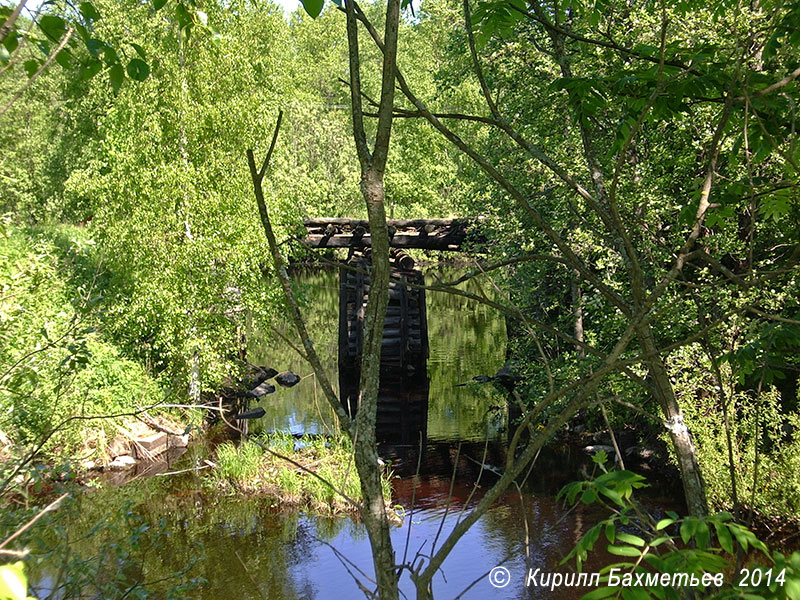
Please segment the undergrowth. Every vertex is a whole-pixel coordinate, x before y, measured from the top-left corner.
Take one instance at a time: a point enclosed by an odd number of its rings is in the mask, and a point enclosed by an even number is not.
[[[257,494],[271,497],[280,504],[300,507],[321,514],[352,513],[357,510],[347,498],[359,503],[362,498],[359,480],[353,458],[352,444],[345,437],[323,438],[306,436],[296,440],[291,434],[278,432],[258,436],[237,446],[232,442],[224,442],[216,448],[216,468],[212,477],[213,484],[233,492]],[[383,494],[387,504],[391,499],[390,473],[382,475]]]

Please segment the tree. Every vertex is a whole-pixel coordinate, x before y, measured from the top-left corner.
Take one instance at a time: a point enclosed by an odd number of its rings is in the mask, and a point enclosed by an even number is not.
[[[779,51],[789,24],[798,20],[797,8],[778,2],[765,6],[717,4],[707,11],[690,3],[641,7],[505,1],[481,3],[474,18],[468,0],[462,4],[469,57],[489,114],[436,113],[416,93],[398,65],[393,74],[410,106],[394,106],[396,116],[423,118],[479,167],[488,179],[514,201],[520,219],[539,231],[538,249],[484,267],[482,271],[538,260],[564,266],[577,283],[576,304],[584,294],[591,297],[593,314],[602,314],[609,320],[587,342],[583,310],[573,310],[574,336],[527,310],[502,305],[536,335],[548,335],[579,349],[565,382],[549,373],[550,392],[523,414],[522,425],[511,441],[506,472],[430,557],[399,567],[410,571],[420,598],[430,597],[432,576],[461,536],[522,471],[547,439],[581,409],[616,396],[621,381],[630,382],[656,401],[675,452],[690,514],[707,515],[705,488],[692,440],[669,373],[669,351],[691,344],[718,328],[729,317],[757,309],[765,319],[787,319],[757,307],[770,298],[768,286],[789,285],[800,251],[788,204],[780,210],[788,229],[777,233],[781,248],[757,245],[752,234],[763,211],[754,198],[797,188],[795,129],[791,126],[799,69],[785,73],[789,55]],[[396,64],[396,41],[389,21],[382,36],[357,3],[346,3],[351,72],[351,97],[356,144],[364,149],[356,20],[362,24],[383,54],[384,85],[387,65]],[[367,153],[361,150],[363,185],[374,235],[382,230],[380,194],[372,192],[373,177]],[[376,539],[371,533],[381,597],[394,597],[385,553],[387,538]],[[534,117],[550,101],[562,112],[554,120],[564,128],[554,143],[542,136]],[[751,230],[732,249],[729,237],[716,234],[739,211]],[[382,242],[379,238],[373,266],[373,292],[383,295]],[[517,94],[527,82],[537,85],[543,100],[525,108]],[[469,141],[461,136],[464,123],[481,123],[496,133]],[[715,307],[714,293],[723,285],[750,292]],[[668,322],[696,298],[702,300],[674,334]],[[479,23],[486,55],[495,59],[486,73],[472,26]],[[362,411],[375,410],[369,402],[370,370],[362,374]],[[365,339],[365,361],[375,360],[373,327]],[[724,264],[736,253],[747,256],[738,274]],[[725,39],[700,35],[722,25],[735,34]],[[583,175],[573,175],[568,157],[580,156]],[[752,164],[759,157],[764,181],[753,181]],[[642,180],[642,154],[649,161],[651,174]],[[522,447],[519,436],[527,426],[531,441]],[[379,130],[392,120],[379,110]],[[382,315],[371,294],[371,315]],[[670,180],[676,172],[687,173],[687,181]],[[678,136],[663,135],[664,128],[677,128]],[[662,229],[653,233],[646,225],[660,222]],[[690,140],[702,150],[677,146]],[[677,204],[664,201],[671,196],[683,197]],[[751,145],[754,138],[762,140],[756,152]],[[736,198],[727,206],[716,200]],[[531,427],[539,419],[540,432]]]
[[[261,167],[257,167],[252,149],[248,154],[251,175],[262,221],[269,243],[275,268],[281,281],[294,323],[310,362],[329,402],[340,420],[341,425],[353,441],[355,462],[359,475],[364,501],[358,506],[370,539],[379,597],[387,599],[398,598],[398,578],[390,535],[390,526],[380,480],[381,472],[377,452],[375,430],[383,329],[389,291],[389,237],[386,219],[384,176],[388,155],[393,115],[395,83],[394,83],[400,8],[400,0],[390,0],[386,13],[384,44],[389,51],[384,53],[377,127],[373,149],[369,148],[364,122],[356,14],[353,2],[347,2],[347,34],[350,53],[350,84],[354,138],[361,170],[360,187],[366,206],[372,239],[370,290],[366,311],[357,415],[350,418],[337,398],[322,368],[292,292],[288,275],[273,232],[263,194],[262,184],[278,135],[281,117],[277,121],[270,149]]]

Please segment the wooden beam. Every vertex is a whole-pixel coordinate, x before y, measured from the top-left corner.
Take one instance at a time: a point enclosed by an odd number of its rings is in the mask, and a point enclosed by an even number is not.
[[[455,218],[451,219],[415,219],[407,220],[395,219],[387,220],[387,225],[395,227],[399,229],[404,228],[420,228],[428,225],[432,225],[438,227],[447,227],[455,225],[465,227],[475,222],[476,219]],[[348,226],[352,228],[361,226],[368,229],[369,225],[368,221],[343,218],[316,218],[314,219],[304,219],[303,224],[309,229],[317,227],[324,228],[329,225],[340,226]]]
[[[391,241],[390,246],[398,248],[411,248],[435,250],[448,250],[455,251],[460,250],[461,245],[466,236],[464,235],[429,236],[425,237],[417,235],[396,234]],[[305,236],[303,243],[312,248],[328,248],[371,247],[371,236],[367,234],[358,240],[349,235],[341,235],[328,236],[316,234]]]

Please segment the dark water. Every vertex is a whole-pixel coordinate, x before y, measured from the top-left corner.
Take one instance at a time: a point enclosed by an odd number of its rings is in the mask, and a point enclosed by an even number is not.
[[[479,375],[494,375],[505,363],[506,335],[504,318],[491,308],[451,294],[428,292],[427,303],[430,355],[427,365],[429,384],[429,398],[427,416],[427,438],[432,441],[484,440],[488,434],[490,440],[501,440],[507,417],[504,406],[504,395],[490,385],[457,386]],[[294,433],[330,433],[335,420],[315,382],[312,370],[291,348],[276,335],[266,332],[264,342],[251,342],[247,357],[256,364],[270,366],[280,370],[290,369],[305,378],[301,385],[264,397],[259,404],[267,410],[267,415],[255,425],[268,429],[288,430]],[[307,306],[304,312],[310,332],[329,378],[338,391],[337,351],[338,335],[338,274],[334,271],[298,273],[294,278],[306,298]],[[454,269],[438,268],[426,270],[426,284],[455,278],[458,274]],[[461,286],[474,293],[482,293],[478,283]],[[289,335],[290,329],[286,326],[280,329],[284,335]],[[503,410],[488,410],[501,405]],[[491,295],[492,289],[482,290]]]
[[[156,582],[198,560],[186,575],[207,580],[189,594],[194,598],[341,600],[363,597],[356,580],[371,589],[371,554],[363,527],[349,518],[321,518],[279,511],[262,500],[221,495],[201,483],[202,472],[159,477],[142,477],[119,488],[109,487],[82,496],[78,510],[64,511],[73,520],[62,524],[64,534],[76,539],[76,552],[103,553],[125,544],[140,523],[149,524],[148,535],[158,537],[141,558],[116,558],[131,580]],[[502,465],[508,422],[503,394],[489,384],[457,386],[477,375],[494,373],[505,363],[506,339],[504,319],[484,306],[477,306],[455,296],[430,293],[428,299],[430,352],[425,425],[402,439],[384,443],[380,451],[394,469],[393,502],[405,518],[392,534],[398,562],[412,562],[417,555],[425,556],[478,501],[497,476],[479,467],[485,451],[487,464]],[[590,588],[524,588],[526,569],[562,570],[559,564],[587,528],[604,516],[593,509],[565,510],[555,499],[556,490],[579,477],[588,457],[566,447],[542,452],[521,492],[509,491],[458,543],[433,581],[436,598],[578,598]],[[335,422],[307,366],[275,334],[251,343],[249,358],[253,363],[293,370],[304,378],[295,388],[279,390],[261,401],[268,415],[250,427],[306,433],[327,433]],[[337,383],[336,364],[338,305],[335,272],[305,274],[297,277],[307,299],[306,316],[331,380]],[[83,534],[106,515],[126,514],[134,522],[108,523],[110,528],[83,540]],[[498,564],[508,568],[512,581],[502,589],[491,587],[487,575]],[[39,592],[52,589],[58,568],[46,562],[37,575]],[[197,447],[168,468],[177,469],[199,463],[205,449]],[[584,569],[597,572],[610,558],[599,554]],[[166,597],[168,581],[152,584],[156,597]],[[401,585],[408,598],[415,597],[413,586],[405,574]],[[453,272],[440,271],[426,276],[447,279]],[[417,473],[418,447],[423,450]],[[475,283],[470,291],[480,292]]]

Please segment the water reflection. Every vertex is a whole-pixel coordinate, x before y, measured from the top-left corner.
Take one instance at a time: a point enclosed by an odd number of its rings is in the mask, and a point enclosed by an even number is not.
[[[505,396],[490,385],[457,386],[479,374],[494,374],[505,362],[506,336],[504,319],[495,310],[462,297],[438,292],[427,292],[427,313],[430,356],[427,363],[428,387],[427,417],[424,428],[428,441],[467,440],[502,439],[506,426],[507,416],[504,408],[499,412],[493,407],[505,406]],[[318,390],[309,366],[276,335],[263,335],[251,339],[248,355],[251,362],[294,371],[308,378],[296,386],[265,397],[259,403],[268,413],[255,428],[286,430],[296,433],[327,433],[334,429],[335,417]],[[341,390],[337,365],[338,342],[339,292],[338,274],[335,270],[299,272],[293,277],[305,300],[303,312],[311,335],[328,376],[344,399],[353,396],[352,385]],[[453,267],[438,266],[424,270],[426,284],[455,278],[461,273]],[[424,394],[424,384],[421,379],[407,385],[402,394]],[[489,293],[475,281],[467,281],[459,287],[474,293]],[[417,441],[417,436],[408,430],[398,436],[402,439]],[[396,389],[396,382],[386,379],[384,394]],[[284,325],[283,333],[290,333],[289,325]]]
[[[41,563],[30,578],[42,598],[55,586],[62,562],[47,551],[63,539],[71,540],[72,557],[87,557],[86,564],[101,564],[95,581],[119,579],[122,587],[138,581],[154,591],[147,597],[168,598],[169,575],[188,568],[188,576],[207,580],[188,595],[194,599],[339,600],[364,597],[353,576],[364,580],[372,576],[372,556],[363,526],[351,520],[313,517],[279,510],[264,499],[223,496],[198,472],[136,480],[120,488],[109,487],[78,497],[77,505],[46,516],[28,544]],[[381,437],[396,437],[380,449],[393,471],[393,503],[405,511],[403,526],[392,531],[397,563],[407,563],[431,552],[495,482],[498,475],[480,465],[502,466],[506,460],[503,442],[507,420],[504,394],[487,384],[458,385],[479,374],[493,374],[504,364],[506,336],[503,319],[489,308],[452,295],[427,294],[430,353],[426,377],[412,385],[386,380],[380,392],[384,400],[401,408],[382,424]],[[434,579],[434,597],[476,599],[579,598],[588,588],[524,588],[526,569],[565,570],[558,565],[589,526],[605,516],[585,506],[569,512],[554,499],[554,492],[566,483],[580,478],[589,458],[564,447],[543,450],[520,493],[506,492],[460,540]],[[251,342],[250,361],[303,374],[303,382],[265,397],[260,403],[268,412],[260,427],[303,433],[331,433],[336,422],[305,362],[275,336]],[[315,272],[295,277],[306,300],[304,311],[326,371],[347,403],[356,393],[337,377],[338,282],[336,272]],[[513,578],[507,587],[495,590],[488,581],[489,570],[503,563]],[[208,449],[193,446],[173,468],[178,470],[202,463]],[[592,555],[583,570],[598,571],[612,559],[600,553]],[[427,281],[454,278],[454,271],[443,268],[425,273]],[[405,570],[400,586],[408,598],[417,596]],[[80,597],[105,597],[88,588],[80,591]],[[652,504],[669,507],[671,503],[658,498]],[[471,292],[479,292],[476,282],[465,284]]]
[[[403,446],[425,444],[427,440],[427,429],[429,402],[429,385],[427,376],[404,376],[391,373],[382,372],[380,378],[376,419],[376,437],[379,441],[397,446]],[[358,409],[359,393],[359,380],[352,374],[340,372],[339,382],[340,398],[349,414],[354,417]]]
[[[52,545],[62,536],[71,541],[72,557],[107,557],[95,577],[99,583],[117,580],[122,589],[137,581],[152,592],[146,597],[167,598],[170,575],[192,565],[187,575],[207,580],[188,595],[192,598],[213,600],[220,598],[301,600],[352,599],[363,597],[354,576],[371,589],[372,559],[364,527],[349,519],[316,518],[279,510],[263,500],[221,495],[202,480],[200,472],[136,480],[121,488],[105,488],[77,498],[74,505],[47,517],[47,531],[39,531],[32,547],[35,554],[39,544]],[[507,493],[461,539],[433,581],[436,598],[453,598],[464,592],[465,599],[578,598],[588,589],[526,590],[523,583],[527,569],[564,570],[557,566],[589,524],[602,517],[592,509],[581,508],[568,514],[550,495]],[[407,563],[430,553],[477,502],[493,480],[490,473],[482,473],[466,456],[481,456],[482,444],[440,444],[441,458],[457,474],[452,486],[449,477],[434,466],[418,476],[395,479],[395,502],[405,507],[405,523],[391,532],[398,563]],[[43,598],[58,578],[59,562],[51,556],[33,575],[35,589]],[[497,564],[504,564],[513,576],[512,584],[501,590],[493,589],[485,575]],[[560,456],[553,456],[564,479],[575,475],[577,464],[565,464]],[[412,582],[404,575],[400,586],[408,598],[416,597]],[[598,570],[609,558],[600,555],[584,569]],[[201,449],[192,448],[184,461],[198,460]],[[105,597],[85,588],[81,597]],[[87,536],[100,522],[104,526],[92,536]],[[129,550],[134,535],[138,547]],[[553,465],[541,464],[548,471]]]

